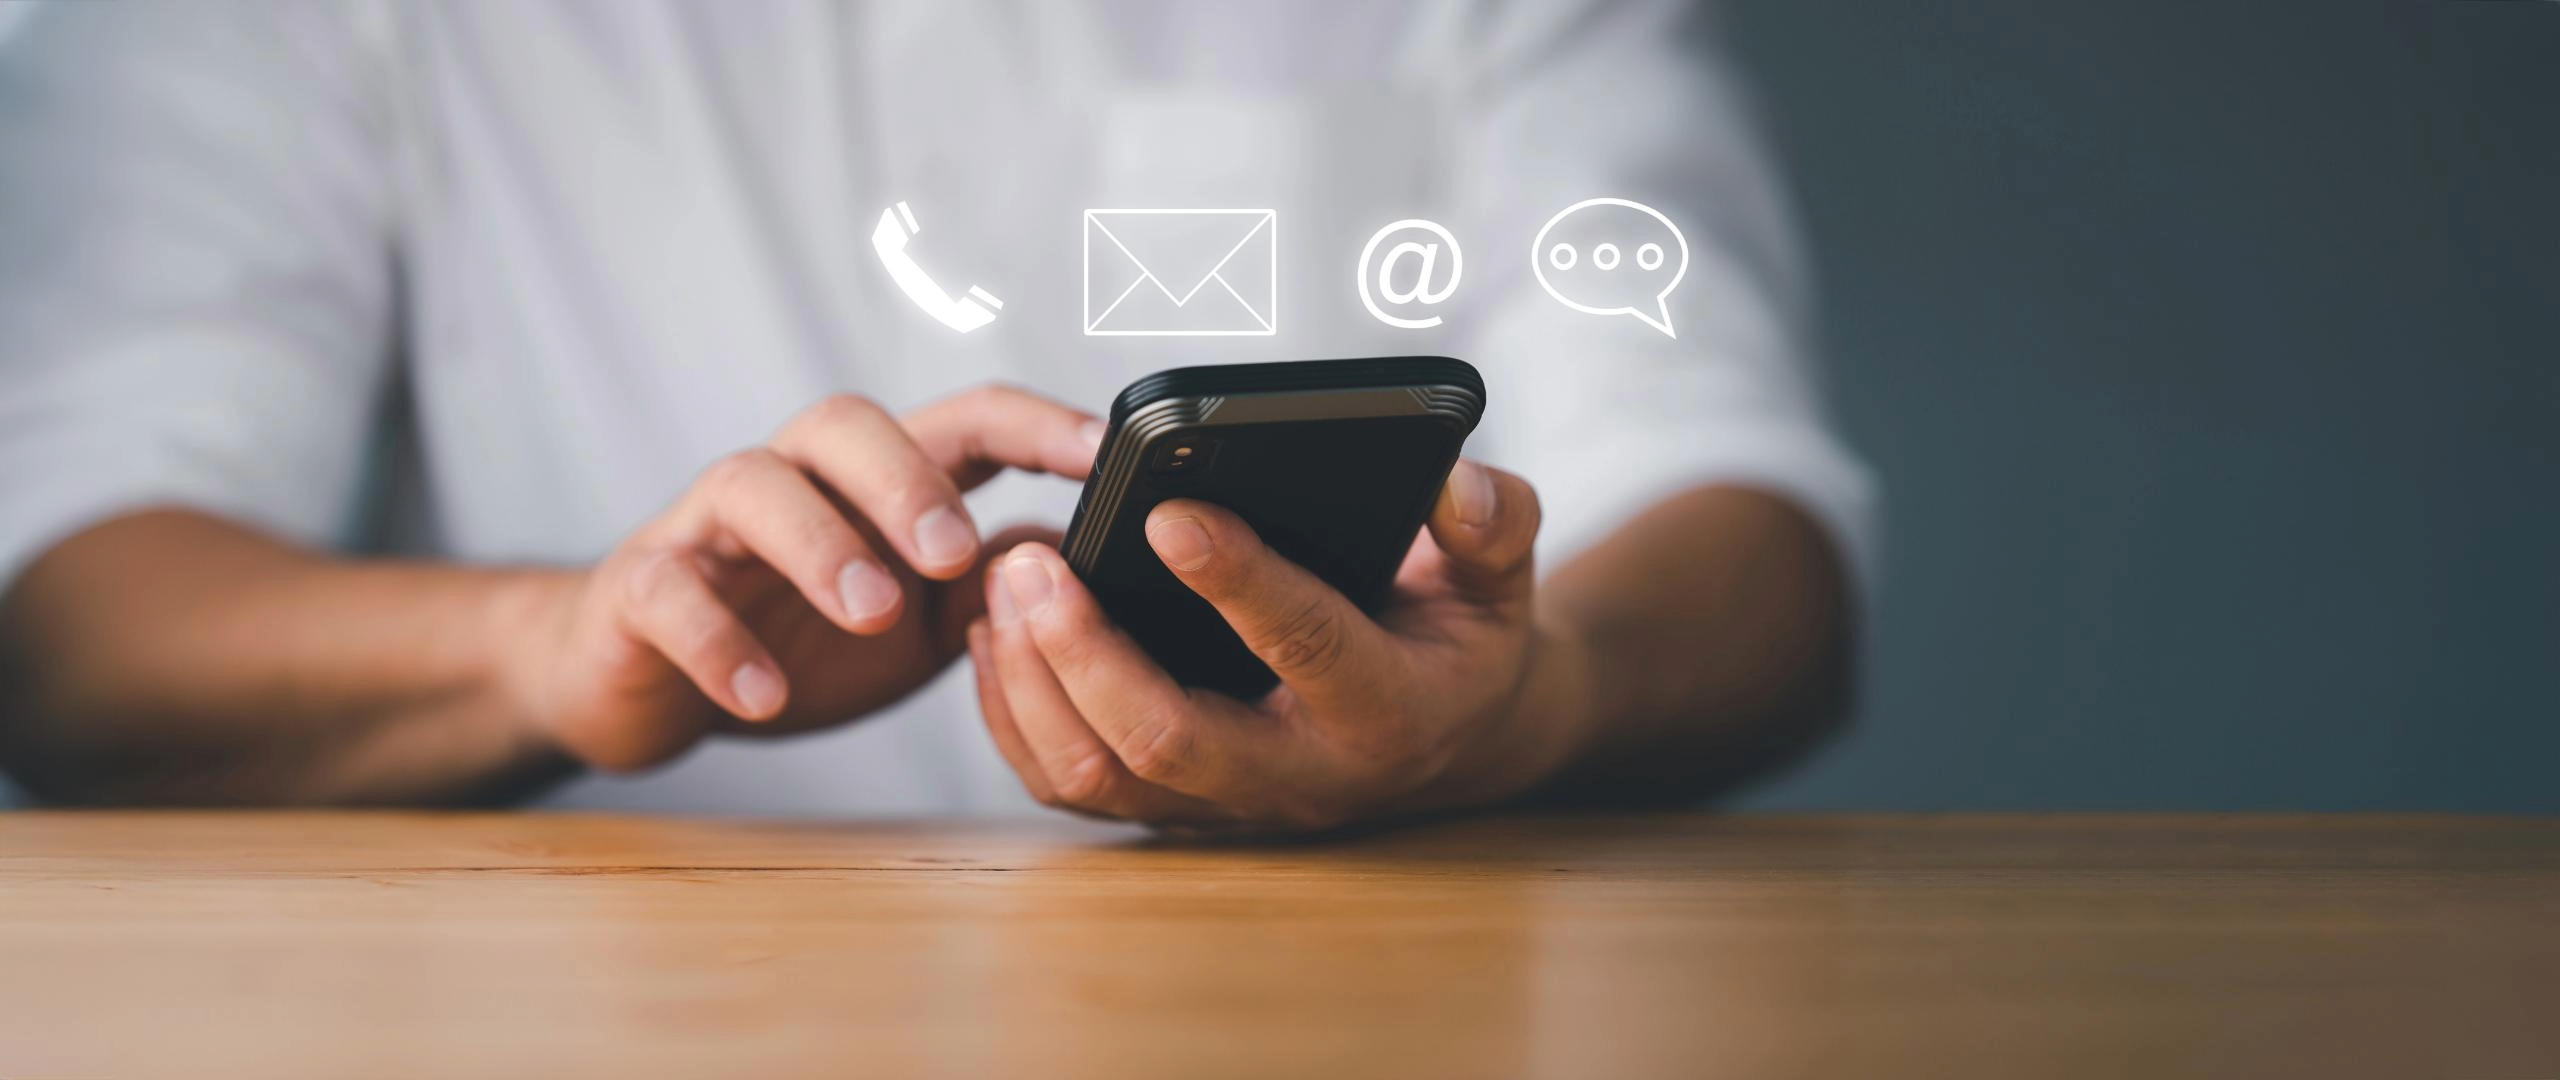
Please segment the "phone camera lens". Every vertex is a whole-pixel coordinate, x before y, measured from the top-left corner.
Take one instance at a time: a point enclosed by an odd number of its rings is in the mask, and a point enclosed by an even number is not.
[[[1195,435],[1188,435],[1166,440],[1158,444],[1149,456],[1149,472],[1160,477],[1177,477],[1194,476],[1206,472],[1214,461],[1219,444],[1217,440]]]

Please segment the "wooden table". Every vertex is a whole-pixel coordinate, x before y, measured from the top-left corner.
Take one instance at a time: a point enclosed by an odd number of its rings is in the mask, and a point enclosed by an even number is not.
[[[2433,1076],[2513,1080],[2560,1076],[2560,821],[2410,817],[1599,817],[1477,820],[1320,845],[1211,849],[1158,844],[1095,825],[762,822],[543,815],[0,813],[0,1076],[1092,1076]]]

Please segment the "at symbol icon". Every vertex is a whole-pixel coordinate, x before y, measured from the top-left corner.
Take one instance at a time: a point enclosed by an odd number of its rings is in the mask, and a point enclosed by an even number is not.
[[[1435,222],[1422,219],[1403,219],[1386,225],[1373,234],[1361,252],[1358,268],[1358,283],[1363,304],[1374,317],[1389,325],[1413,330],[1438,326],[1443,321],[1437,314],[1414,320],[1390,314],[1379,305],[1380,297],[1390,303],[1436,305],[1448,299],[1459,286],[1463,272],[1463,257],[1459,244],[1449,230]],[[1380,244],[1392,235],[1407,229],[1425,230],[1438,238],[1438,244],[1406,240],[1390,248],[1376,266],[1376,292],[1372,291],[1371,262]],[[1451,265],[1446,280],[1434,288],[1439,250],[1445,244]],[[1409,262],[1415,264],[1410,287],[1399,287],[1399,269]]]

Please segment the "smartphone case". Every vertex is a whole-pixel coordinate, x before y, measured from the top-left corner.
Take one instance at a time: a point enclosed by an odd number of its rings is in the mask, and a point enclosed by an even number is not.
[[[1163,565],[1143,533],[1149,512],[1165,498],[1193,497],[1237,512],[1272,549],[1326,581],[1365,611],[1376,611],[1484,407],[1483,381],[1472,365],[1446,357],[1395,357],[1194,367],[1165,371],[1134,382],[1114,401],[1102,452],[1069,526],[1062,553],[1114,620],[1181,683],[1251,699],[1271,689],[1277,679],[1212,608]]]

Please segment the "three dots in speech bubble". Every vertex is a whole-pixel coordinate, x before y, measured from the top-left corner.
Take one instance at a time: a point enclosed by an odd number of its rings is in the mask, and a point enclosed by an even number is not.
[[[1627,315],[1675,339],[1667,298],[1685,276],[1690,256],[1685,237],[1669,218],[1649,206],[1622,198],[1602,197],[1577,202],[1552,216],[1530,244],[1534,275],[1550,296],[1571,309],[1593,315]],[[1576,240],[1609,237],[1589,245],[1588,257]],[[1621,241],[1634,244],[1632,259],[1622,251]],[[1561,228],[1565,234],[1549,241]]]

